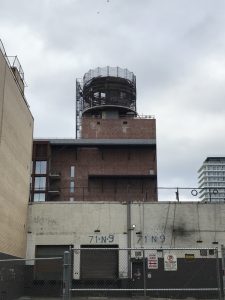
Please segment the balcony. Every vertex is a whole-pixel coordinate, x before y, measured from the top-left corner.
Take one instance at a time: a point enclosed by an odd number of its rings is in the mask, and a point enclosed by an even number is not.
[[[155,188],[140,189],[131,187],[130,188],[130,189],[125,188],[124,190],[113,188],[109,188],[103,187],[103,189],[97,188],[87,188],[78,187],[76,190],[74,197],[74,201],[88,201],[93,202],[91,201],[100,202],[119,202],[123,203],[130,202],[156,201],[157,201],[157,192]],[[64,200],[68,201],[68,199]]]
[[[49,175],[49,182],[48,195],[49,197],[53,196],[51,197],[59,196],[61,191],[59,186],[59,182],[61,179],[61,174],[56,172],[51,172]]]
[[[94,168],[94,170],[89,170],[88,177],[89,178],[137,178],[155,178],[157,177],[156,170],[155,171],[153,167],[148,169],[144,168],[142,169],[138,168],[120,167],[122,168],[114,167],[111,168],[102,168],[98,170],[97,168]]]
[[[51,172],[49,175],[49,179],[52,180],[60,180],[61,178],[61,174],[56,172]]]
[[[48,191],[48,194],[51,195],[55,196],[60,195],[60,190],[58,189],[52,189]]]

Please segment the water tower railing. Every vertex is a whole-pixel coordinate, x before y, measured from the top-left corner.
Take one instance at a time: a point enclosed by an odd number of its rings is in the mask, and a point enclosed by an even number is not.
[[[106,66],[108,67],[100,67],[93,69],[90,70],[86,73],[85,74],[83,78],[83,82],[84,84],[88,83],[91,79],[98,77],[109,77],[107,76],[123,78],[128,80],[135,85],[136,83],[136,77],[133,72],[131,72],[127,69],[123,69],[119,67],[112,67]]]

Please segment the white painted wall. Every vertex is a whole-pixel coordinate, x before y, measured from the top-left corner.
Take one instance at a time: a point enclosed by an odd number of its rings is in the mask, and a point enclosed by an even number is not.
[[[72,245],[76,248],[80,248],[81,245],[111,245],[115,244],[122,248],[127,248],[127,208],[125,204],[115,203],[60,202],[56,203],[47,202],[45,203],[32,203],[29,207],[28,233],[27,246],[27,258],[31,258],[35,257],[35,249],[36,245]],[[211,204],[207,203],[152,203],[138,204],[131,204],[131,225],[135,225],[135,229],[131,230],[132,238],[132,248],[140,248],[193,247],[201,248],[206,247],[212,248],[217,247],[220,249],[222,244],[225,244],[225,204],[215,203]],[[126,278],[128,274],[127,251],[119,251],[119,274],[120,278]],[[79,279],[80,275],[80,251],[74,251],[74,279]],[[196,257],[200,255],[200,251],[187,250],[174,252],[177,257],[184,257],[185,254],[191,253]],[[149,251],[147,249],[145,255],[147,256]],[[198,240],[202,240],[202,243],[197,243]],[[96,229],[101,231],[96,234]],[[217,245],[212,243],[218,241]],[[166,251],[160,254],[165,255]]]
[[[31,258],[35,256],[35,245],[49,245],[72,244],[77,249],[81,245],[108,244],[117,244],[120,248],[127,247],[127,209],[125,204],[115,203],[60,202],[56,203],[45,202],[47,203],[32,203],[29,208],[27,257]],[[225,244],[225,204],[215,203],[211,204],[207,203],[176,203],[156,203],[132,204],[131,209],[131,224],[135,225],[135,229],[132,232],[132,247],[220,247],[221,244]],[[101,231],[98,233],[93,232],[97,229]],[[216,240],[219,244],[217,245],[213,244]],[[197,243],[198,240],[202,240],[201,244]],[[141,231],[141,235],[136,233]]]

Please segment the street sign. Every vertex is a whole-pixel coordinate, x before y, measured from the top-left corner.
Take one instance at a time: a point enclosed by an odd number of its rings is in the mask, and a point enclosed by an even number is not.
[[[148,256],[148,269],[158,269],[158,259],[157,252],[151,252],[153,253],[149,253]]]
[[[168,253],[164,255],[164,270],[167,271],[177,271],[177,259],[176,255],[169,253]]]

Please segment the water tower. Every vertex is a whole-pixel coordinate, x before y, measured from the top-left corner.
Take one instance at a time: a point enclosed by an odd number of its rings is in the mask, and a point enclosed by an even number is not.
[[[117,67],[110,67],[109,66],[102,68],[98,67],[98,68],[89,70],[84,76],[82,80],[77,79],[76,84],[76,138],[80,138],[81,132],[81,119],[84,118],[115,119],[127,117],[125,118],[133,118],[137,116],[136,107],[136,78],[134,74],[126,69],[124,69]]]

